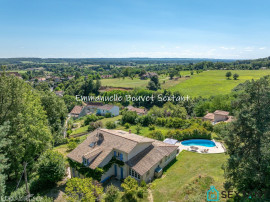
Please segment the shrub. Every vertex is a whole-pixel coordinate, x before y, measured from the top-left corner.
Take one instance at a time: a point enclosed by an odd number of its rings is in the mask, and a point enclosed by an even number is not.
[[[116,126],[115,122],[111,121],[110,121],[106,123],[106,128],[111,129],[115,129],[116,127]]]
[[[71,135],[72,131],[73,130],[68,129],[70,130],[67,130],[67,137],[69,137]]]
[[[96,121],[98,122],[91,122],[89,126],[88,127],[88,131],[90,132],[95,130],[95,129],[103,127],[103,123],[100,121]]]
[[[107,188],[105,198],[105,202],[114,202],[118,201],[118,200],[120,193],[119,189],[113,185],[109,185]]]
[[[112,115],[111,113],[106,113],[105,116],[105,118],[109,118],[113,116]]]
[[[136,129],[137,134],[140,134],[140,132],[142,128],[141,124],[137,124],[135,129]]]
[[[202,125],[205,129],[209,131],[213,131],[213,126],[211,122],[209,121],[204,121]]]
[[[180,128],[178,129],[186,128],[186,126],[187,120],[186,120],[179,118],[168,118],[166,125],[166,127],[171,128]]]
[[[149,126],[150,124],[154,124],[155,122],[155,118],[153,116],[149,115],[146,115],[138,117],[138,122],[142,124],[144,126]]]
[[[149,125],[149,130],[155,130],[155,125]]]
[[[88,125],[91,123],[89,122],[94,122],[100,119],[98,118],[100,117],[95,116],[97,115],[92,114],[91,115],[87,115],[85,121],[84,120],[84,125]]]
[[[177,130],[172,130],[168,131],[167,135],[166,136],[170,138],[177,139],[179,141],[190,139],[211,139],[211,132],[208,131],[204,128],[189,128],[191,129]]]
[[[164,136],[162,132],[158,130],[156,130],[152,132],[148,135],[151,139],[152,138],[158,140],[162,140],[160,141],[164,140]]]
[[[42,154],[38,161],[38,173],[41,181],[54,184],[55,183],[60,180],[64,177],[66,171],[65,166],[65,162],[64,158],[62,154],[58,152],[50,150],[48,150],[43,154]]]
[[[77,147],[77,143],[74,141],[69,141],[68,145],[67,146],[69,151],[71,151]]]
[[[127,123],[134,124],[136,123],[136,120],[138,116],[136,112],[128,111],[124,113],[122,117],[122,122],[123,124]]]
[[[157,118],[156,121],[156,125],[161,126],[165,126],[167,123],[167,119],[165,118]]]
[[[72,178],[67,181],[65,190],[66,196],[66,200],[69,201],[99,201],[99,199],[103,193],[103,187],[96,181],[95,181],[91,178],[83,178],[85,179],[77,178]]]
[[[124,125],[125,129],[129,129],[130,128],[130,124],[129,123],[125,123]]]

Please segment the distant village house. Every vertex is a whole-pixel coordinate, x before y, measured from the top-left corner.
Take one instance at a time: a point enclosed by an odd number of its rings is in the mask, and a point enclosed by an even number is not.
[[[207,113],[203,118],[204,121],[209,121],[213,123],[214,124],[220,122],[231,122],[233,120],[233,116],[229,116],[229,112],[220,110],[217,110],[213,113]]]
[[[127,107],[128,111],[133,111],[137,113],[139,115],[144,115],[148,112],[147,111],[146,109],[138,108],[131,106],[129,106]]]
[[[106,104],[106,105],[98,107],[97,110],[97,115],[101,115],[104,116],[108,113],[109,113],[113,116],[118,116],[119,114],[119,107],[114,105],[110,105]]]

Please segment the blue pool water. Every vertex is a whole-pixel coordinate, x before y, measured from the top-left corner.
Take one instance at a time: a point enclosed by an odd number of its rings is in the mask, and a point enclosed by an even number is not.
[[[186,140],[180,143],[185,146],[198,146],[213,147],[217,145],[212,141],[210,140],[201,139],[192,139],[190,140]]]

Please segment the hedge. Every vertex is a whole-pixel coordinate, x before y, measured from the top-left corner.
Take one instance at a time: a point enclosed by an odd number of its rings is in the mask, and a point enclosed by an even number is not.
[[[210,132],[203,128],[193,128],[193,129],[175,130],[168,131],[166,137],[175,139],[179,141],[190,139],[211,139],[211,132]]]

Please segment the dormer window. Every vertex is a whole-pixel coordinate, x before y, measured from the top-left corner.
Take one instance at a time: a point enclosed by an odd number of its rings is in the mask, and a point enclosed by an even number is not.
[[[83,164],[86,166],[88,166],[88,159],[87,159],[83,157]]]
[[[120,152],[114,151],[114,157],[115,157],[120,160],[123,161],[123,154]]]

